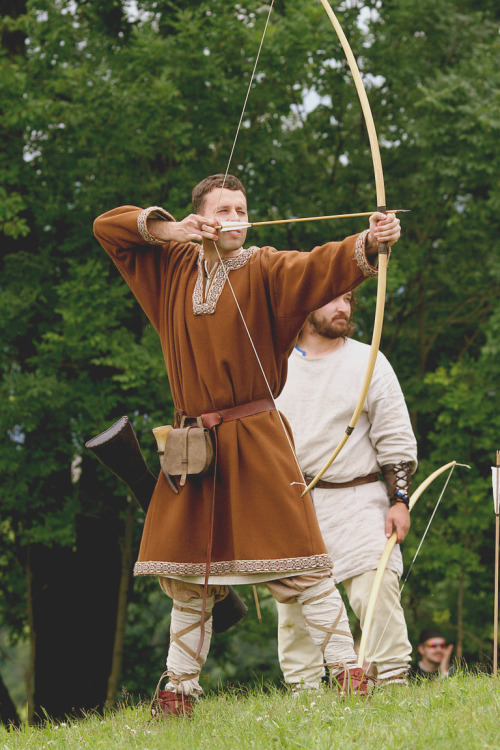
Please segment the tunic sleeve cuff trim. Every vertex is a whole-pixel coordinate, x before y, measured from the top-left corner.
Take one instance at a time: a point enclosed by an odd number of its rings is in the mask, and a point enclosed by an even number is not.
[[[365,277],[373,277],[378,274],[378,270],[368,262],[365,248],[366,242],[366,238],[370,230],[366,230],[359,234],[356,240],[354,255],[354,258]]]
[[[150,244],[157,245],[164,245],[165,242],[154,237],[147,229],[147,221],[149,218],[169,221],[175,221],[171,214],[161,207],[157,206],[151,206],[141,211],[138,217],[137,224],[139,233],[140,233],[144,240]]]

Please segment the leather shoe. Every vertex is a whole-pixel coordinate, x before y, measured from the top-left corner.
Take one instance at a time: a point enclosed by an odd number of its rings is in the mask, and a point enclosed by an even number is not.
[[[175,693],[171,691],[158,691],[158,694],[153,701],[151,705],[151,714],[153,718],[161,718],[162,716],[171,717],[176,717],[189,718],[192,714],[194,703],[193,696],[180,693]]]
[[[361,667],[356,667],[345,670],[335,677],[339,688],[339,692],[348,695],[354,695],[367,696],[369,693],[367,676]]]

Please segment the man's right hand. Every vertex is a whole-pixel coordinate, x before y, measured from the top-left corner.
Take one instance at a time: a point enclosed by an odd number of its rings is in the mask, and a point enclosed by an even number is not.
[[[408,509],[404,503],[396,502],[389,510],[386,517],[385,529],[386,537],[389,539],[395,529],[397,533],[397,543],[399,544],[403,542],[410,528],[410,514]]]
[[[216,229],[217,223],[215,219],[211,219],[197,214],[190,214],[181,221],[177,222],[173,221],[166,221],[154,219],[148,219],[147,224],[147,229],[154,237],[163,242],[176,241],[182,243],[193,241],[200,242],[204,239],[211,240],[218,240],[218,233]]]

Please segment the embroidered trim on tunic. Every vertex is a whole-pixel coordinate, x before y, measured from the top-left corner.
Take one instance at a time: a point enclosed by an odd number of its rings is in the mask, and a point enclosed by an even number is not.
[[[158,245],[164,245],[165,242],[154,237],[147,229],[147,222],[148,218],[153,218],[167,220],[173,220],[173,218],[163,207],[153,206],[142,210],[138,217],[137,224],[139,233],[149,244]]]
[[[204,300],[204,259],[203,248],[201,248],[198,258],[198,273],[193,294],[193,310],[195,315],[210,314],[215,313],[217,303],[226,282],[226,275],[220,261],[209,288],[206,298]],[[259,248],[254,245],[244,250],[237,256],[223,259],[222,262],[227,272],[238,269],[244,266],[250,258]]]
[[[301,571],[319,568],[332,567],[333,563],[328,554],[307,557],[264,560],[245,560],[212,562],[210,566],[210,575],[217,575],[251,573],[286,573],[292,571]],[[156,561],[136,562],[134,568],[134,575],[159,575],[168,577],[169,575],[204,575],[206,570],[206,563],[180,563]]]
[[[366,277],[372,277],[378,275],[378,270],[370,265],[366,257],[365,244],[366,237],[370,230],[364,230],[358,237],[356,241],[355,248],[354,257],[358,265]]]

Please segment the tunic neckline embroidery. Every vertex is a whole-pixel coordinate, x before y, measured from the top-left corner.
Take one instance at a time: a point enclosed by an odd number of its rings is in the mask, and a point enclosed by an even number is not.
[[[215,313],[217,303],[226,282],[226,275],[224,267],[228,273],[232,270],[238,269],[244,266],[250,258],[259,248],[255,246],[250,247],[242,250],[238,256],[222,259],[222,263],[218,263],[214,276],[211,281],[206,298],[204,300],[204,290],[205,286],[204,271],[204,257],[203,248],[200,249],[197,262],[198,268],[197,277],[193,294],[193,311],[195,315],[211,314]]]

